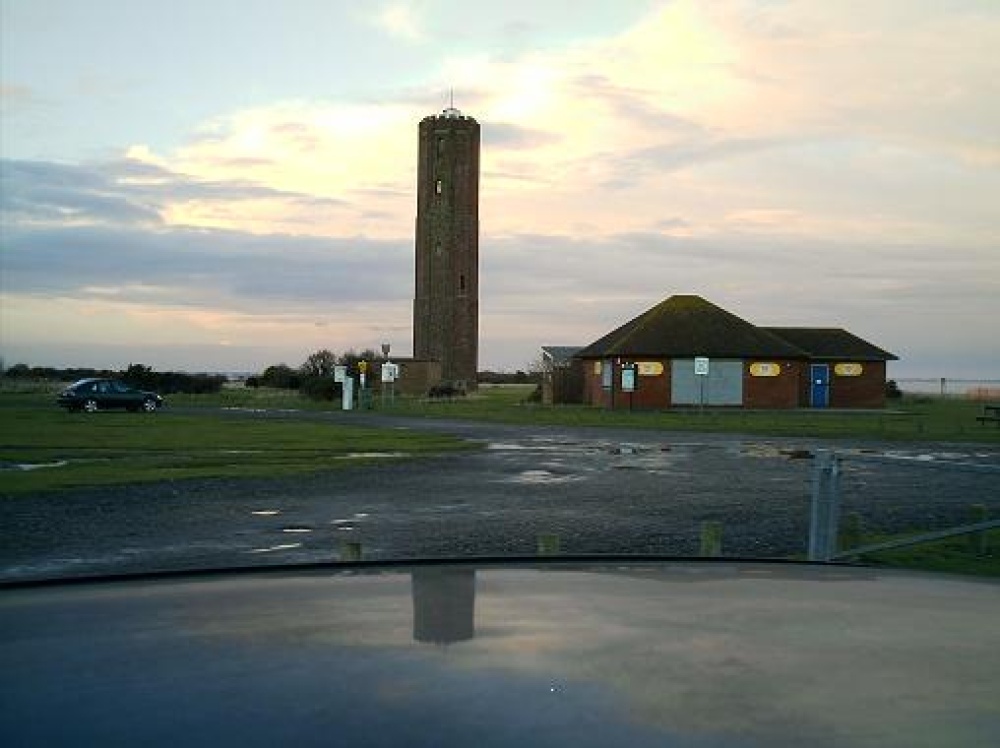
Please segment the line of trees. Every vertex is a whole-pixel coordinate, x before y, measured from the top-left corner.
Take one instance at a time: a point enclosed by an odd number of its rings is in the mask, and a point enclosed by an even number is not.
[[[130,364],[125,370],[117,370],[76,367],[62,369],[53,367],[32,367],[19,362],[3,371],[3,377],[12,380],[41,380],[71,382],[81,379],[95,377],[119,379],[136,388],[154,390],[162,394],[186,393],[191,394],[202,394],[219,392],[226,380],[226,376],[211,374],[192,374],[181,372],[156,372],[149,366],[141,364]]]
[[[202,394],[219,392],[227,378],[217,374],[192,374],[181,372],[158,372],[143,364],[131,364],[122,371],[77,367],[70,368],[34,367],[19,362],[3,371],[1,376],[14,380],[42,380],[70,382],[85,378],[100,377],[121,379],[135,388],[154,390],[163,394],[183,393]],[[245,383],[247,387],[269,387],[299,391],[302,395],[319,400],[333,400],[341,398],[341,385],[333,381],[334,367],[343,365],[353,374],[357,374],[359,361],[367,361],[370,365],[383,357],[371,349],[356,351],[352,349],[338,355],[329,349],[321,349],[310,354],[300,366],[294,368],[284,363],[269,366],[259,374],[248,378]],[[490,384],[505,384],[538,382],[537,372],[518,371],[513,373],[486,371],[479,373],[479,382]]]

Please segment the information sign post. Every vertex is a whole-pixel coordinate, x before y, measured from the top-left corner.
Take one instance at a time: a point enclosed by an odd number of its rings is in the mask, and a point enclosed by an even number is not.
[[[710,368],[710,359],[707,357],[696,357],[694,360],[694,372],[699,381],[699,410],[703,412],[706,399],[706,384],[709,376]]]

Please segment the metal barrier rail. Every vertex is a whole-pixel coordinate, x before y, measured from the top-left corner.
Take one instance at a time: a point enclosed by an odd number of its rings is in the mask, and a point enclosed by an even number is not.
[[[1000,520],[986,521],[964,525],[886,542],[842,550],[838,548],[841,496],[840,489],[843,460],[886,463],[924,468],[958,470],[964,472],[982,472],[1000,475],[1000,465],[960,461],[936,460],[868,454],[846,454],[825,450],[816,452],[816,460],[813,472],[808,557],[810,561],[828,561],[891,548],[898,548],[953,536],[980,532],[1000,526]]]

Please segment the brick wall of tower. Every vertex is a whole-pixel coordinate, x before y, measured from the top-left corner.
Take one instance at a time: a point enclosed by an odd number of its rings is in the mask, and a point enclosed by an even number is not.
[[[477,121],[468,117],[435,116],[422,119],[419,128],[417,211],[415,240],[414,357],[441,361],[443,381],[464,381],[467,387],[475,387],[478,358],[478,233],[478,208],[480,129]]]

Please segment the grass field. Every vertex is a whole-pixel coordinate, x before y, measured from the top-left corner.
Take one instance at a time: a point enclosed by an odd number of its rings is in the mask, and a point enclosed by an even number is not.
[[[544,406],[529,401],[535,385],[484,386],[468,397],[440,400],[396,397],[392,402],[376,393],[372,401],[373,411],[425,418],[454,418],[518,424],[619,427],[763,435],[911,441],[971,442],[1000,444],[1000,427],[975,422],[982,404],[959,397],[907,396],[880,411],[811,410],[804,409],[792,411],[723,409],[660,411],[610,411],[583,405]],[[291,390],[234,386],[212,395],[171,395],[166,398],[170,407],[226,407],[331,411],[339,409],[339,403],[310,400]],[[18,390],[0,390],[0,406],[9,401],[49,405],[59,385],[51,383],[21,384]]]
[[[468,448],[464,442],[447,436],[282,419],[256,419],[174,414],[166,411],[150,414],[108,412],[92,414],[66,413],[45,400],[49,407],[42,406],[35,396],[0,396],[0,495],[72,487],[204,477],[212,478],[274,476],[333,469],[362,460],[387,459]]]
[[[394,412],[423,417],[466,418],[510,423],[643,428],[724,433],[835,438],[1000,443],[1000,429],[992,424],[983,425],[975,422],[982,405],[972,401],[958,398],[907,397],[882,411],[846,411],[842,410],[748,411],[733,409],[658,411],[609,411],[588,406],[544,406],[527,402],[533,388],[530,384],[481,388],[474,396],[441,402],[410,400],[399,401],[391,408]]]
[[[790,411],[745,411],[737,409],[658,411],[610,411],[583,405],[546,406],[528,402],[535,385],[482,386],[474,395],[438,401],[414,398],[396,398],[391,402],[376,395],[371,406],[376,411],[425,418],[454,418],[518,424],[619,427],[784,436],[808,436],[836,438],[1000,443],[1000,427],[976,423],[975,418],[982,411],[979,403],[959,398],[905,397],[883,411],[802,410]],[[288,391],[260,389],[227,388],[216,396],[172,396],[169,401],[174,405],[285,408],[330,410],[336,407],[335,403],[311,401]]]
[[[986,532],[982,545],[972,537],[959,537],[866,555],[859,558],[861,562],[882,566],[983,576],[1000,577],[1000,529]],[[867,538],[865,542],[879,542],[889,539],[881,535],[877,538]]]
[[[419,398],[396,398],[391,402],[376,394],[371,405],[374,411],[424,418],[453,418],[528,425],[597,426],[763,435],[885,440],[965,442],[1000,444],[1000,429],[992,424],[978,424],[975,417],[981,413],[981,405],[971,400],[925,396],[903,398],[881,411],[846,411],[842,410],[748,411],[728,409],[657,411],[610,411],[583,405],[544,406],[529,401],[535,385],[482,386],[474,395],[446,400],[430,400]],[[171,396],[171,405],[288,408],[312,410],[332,410],[340,404],[312,401],[288,391],[262,389],[228,388],[216,396]]]

